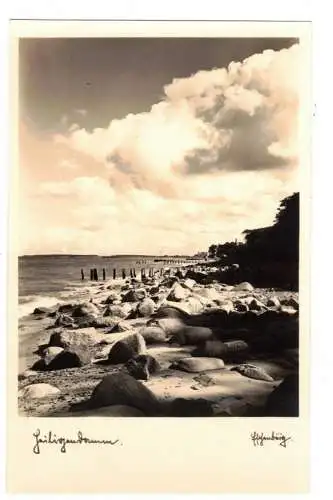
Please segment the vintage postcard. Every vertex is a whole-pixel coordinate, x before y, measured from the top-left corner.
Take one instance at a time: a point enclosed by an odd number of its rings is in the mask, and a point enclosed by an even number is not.
[[[11,91],[10,279],[8,293],[8,491],[26,493],[276,493],[307,492],[309,477],[309,224],[311,99],[310,23],[244,22],[15,22],[11,25]]]

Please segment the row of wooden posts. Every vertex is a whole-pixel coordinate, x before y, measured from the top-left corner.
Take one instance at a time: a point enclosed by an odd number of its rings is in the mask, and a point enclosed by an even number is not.
[[[127,277],[136,278],[137,274],[135,268],[130,268],[129,274],[126,273],[126,269],[118,270],[119,274],[117,277],[117,269],[113,268],[112,276],[115,280],[118,276],[124,279]],[[141,278],[152,277],[158,273],[163,274],[163,267],[158,270],[151,268],[148,269],[148,274],[146,274],[146,269],[142,268],[140,272],[141,272]],[[90,270],[90,281],[99,281],[98,269],[94,268]],[[102,280],[105,281],[106,279],[106,270],[104,267],[102,270]],[[83,269],[81,269],[81,281],[85,280],[85,274]]]

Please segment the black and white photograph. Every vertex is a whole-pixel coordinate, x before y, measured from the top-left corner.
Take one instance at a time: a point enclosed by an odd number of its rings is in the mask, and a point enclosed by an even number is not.
[[[197,37],[131,36],[89,37],[21,37],[18,41],[18,257],[18,414],[23,417],[300,417],[299,395],[300,223],[302,194],[300,148],[301,41],[296,37],[228,36]]]

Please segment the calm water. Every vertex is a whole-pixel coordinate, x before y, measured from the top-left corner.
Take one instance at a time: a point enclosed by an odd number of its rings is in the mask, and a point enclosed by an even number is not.
[[[117,269],[117,277],[121,277],[121,270],[125,269],[128,276],[130,268],[135,268],[137,272],[142,268],[152,267],[157,268],[161,267],[163,263],[154,261],[155,257],[126,256],[110,257],[105,258],[97,256],[48,256],[25,256],[19,258],[19,315],[23,316],[32,312],[38,306],[48,307],[67,300],[74,296],[87,294],[91,289],[90,268],[97,268],[100,282],[102,282],[102,268],[106,269],[106,279],[111,279],[113,275],[113,269]],[[84,269],[85,281],[81,281],[81,269]]]

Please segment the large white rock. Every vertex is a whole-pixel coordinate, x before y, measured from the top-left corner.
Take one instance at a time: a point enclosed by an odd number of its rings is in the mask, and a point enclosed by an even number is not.
[[[51,346],[43,350],[42,356],[45,360],[45,361],[47,365],[50,361],[64,350],[62,347],[56,346]]]
[[[178,318],[166,317],[168,318],[162,318],[157,320],[157,324],[165,331],[167,335],[170,335],[175,334],[183,330],[184,326],[184,324],[182,320]]]
[[[254,287],[248,282],[243,282],[239,284],[234,286],[233,290],[236,291],[245,291],[250,292],[254,290]]]
[[[198,298],[190,296],[186,299],[187,311],[190,314],[199,314],[204,311],[204,307],[202,303]]]
[[[186,288],[193,289],[193,288],[196,284],[196,281],[190,278],[189,278],[185,279],[185,280],[183,284]]]
[[[175,362],[173,366],[181,370],[189,372],[200,372],[208,370],[213,370],[220,369],[224,368],[224,363],[222,359],[206,357],[188,357]]]
[[[232,301],[228,300],[224,300],[224,301],[219,302],[219,308],[222,310],[227,311],[225,312],[229,313],[234,310],[234,307]]]
[[[179,302],[185,299],[188,295],[188,291],[178,283],[175,283],[169,294],[167,298],[168,300],[173,301]]]
[[[145,298],[138,306],[138,313],[143,317],[151,316],[154,312],[156,307],[155,302],[150,298]]]
[[[138,333],[143,336],[146,342],[146,344],[150,344],[155,343],[164,342],[168,339],[166,333],[160,326],[156,325],[152,325],[150,326],[145,326],[140,329]]]
[[[196,289],[195,293],[199,296],[210,301],[219,300],[221,300],[221,294],[214,288],[203,287],[201,288]]]
[[[84,328],[76,330],[70,330],[58,331],[51,335],[49,343],[50,346],[67,347],[71,349],[79,348],[89,348],[97,344],[106,337],[105,335],[98,332],[96,330],[93,326],[89,328]]]

